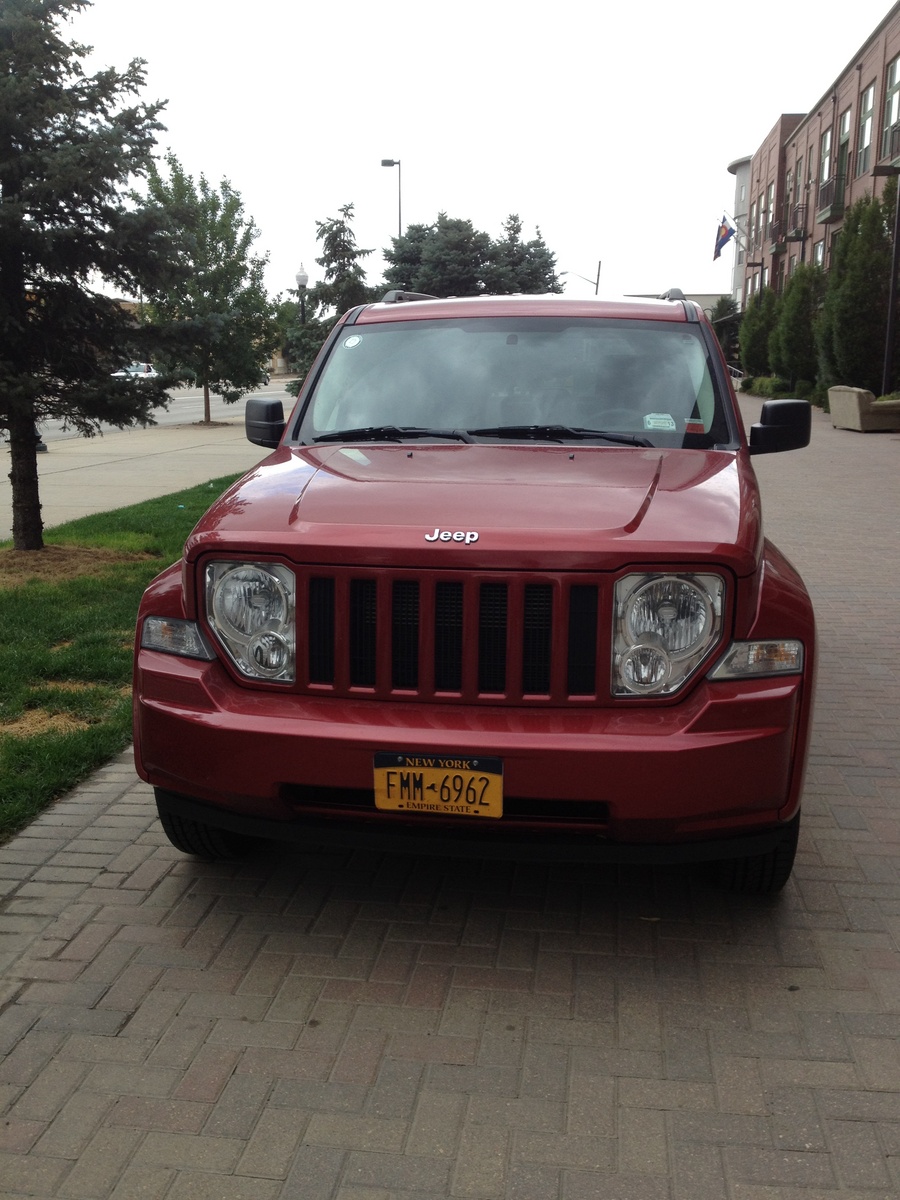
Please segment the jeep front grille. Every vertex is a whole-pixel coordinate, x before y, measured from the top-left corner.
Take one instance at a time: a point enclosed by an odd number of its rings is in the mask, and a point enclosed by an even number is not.
[[[366,694],[408,699],[497,703],[596,703],[600,679],[604,694],[608,693],[608,639],[597,636],[600,613],[610,613],[603,577],[487,573],[332,570],[317,572],[312,568],[298,586],[298,684],[302,690],[316,694]]]

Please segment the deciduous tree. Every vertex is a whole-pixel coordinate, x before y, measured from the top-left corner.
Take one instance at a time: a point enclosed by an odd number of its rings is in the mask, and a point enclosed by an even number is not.
[[[148,191],[152,202],[167,213],[176,233],[172,251],[181,268],[178,279],[151,295],[150,317],[168,347],[163,356],[171,372],[186,380],[192,380],[204,390],[204,422],[210,422],[210,392],[231,403],[259,384],[262,368],[280,340],[273,303],[267,297],[262,278],[267,258],[251,253],[259,232],[252,218],[245,215],[242,199],[227,179],[216,190],[202,174],[195,182],[172,153],[166,156],[168,178],[155,168],[149,174]]]

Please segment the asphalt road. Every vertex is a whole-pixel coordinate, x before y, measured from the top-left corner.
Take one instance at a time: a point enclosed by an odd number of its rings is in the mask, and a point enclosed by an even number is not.
[[[161,426],[195,423],[203,418],[203,394],[200,388],[182,388],[170,392],[170,402],[167,408],[157,410],[154,415],[155,423]],[[58,440],[76,438],[82,436],[75,430],[65,428],[61,420],[46,420],[39,425],[43,441],[48,444]],[[227,404],[218,396],[211,396],[211,420],[232,419],[243,412],[246,396],[235,403]],[[278,377],[252,394],[263,394],[268,397],[284,399],[286,412],[293,403],[293,398],[286,393],[285,386],[293,377]],[[101,429],[108,432],[115,428],[104,424]]]

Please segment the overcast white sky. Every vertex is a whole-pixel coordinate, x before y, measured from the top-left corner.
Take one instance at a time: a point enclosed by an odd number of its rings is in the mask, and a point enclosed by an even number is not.
[[[518,212],[527,238],[539,226],[572,295],[589,295],[601,260],[600,295],[653,292],[673,286],[695,293],[730,292],[732,254],[712,260],[717,221],[733,207],[734,183],[726,164],[755,150],[782,112],[809,111],[892,7],[888,0],[857,0],[843,6],[839,23],[811,0],[758,0],[749,7],[710,1],[625,3],[573,0],[538,5],[522,0],[461,0],[435,5],[416,0],[343,0],[339,3],[266,0],[97,0],[68,26],[67,36],[95,46],[91,65],[124,67],[133,56],[147,60],[147,99],[168,99],[159,151],[172,149],[188,172],[216,184],[228,177],[261,231],[256,251],[270,254],[267,282],[271,294],[288,291],[302,261],[314,282],[320,275],[315,225],[352,201],[358,245],[376,249],[368,261],[370,283],[381,280],[381,251],[397,233],[398,170],[380,167],[382,157],[402,160],[402,223],[430,223],[442,210],[498,237],[507,214]]]

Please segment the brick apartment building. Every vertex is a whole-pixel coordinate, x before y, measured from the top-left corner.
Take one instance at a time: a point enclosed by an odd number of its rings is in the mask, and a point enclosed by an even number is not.
[[[740,236],[735,256],[734,297],[741,306],[764,285],[780,290],[800,262],[816,263],[828,270],[846,211],[864,194],[881,194],[887,179],[872,173],[875,166],[900,166],[900,3],[896,4],[807,114],[783,114],[751,158],[737,159],[727,168],[736,178],[734,210]]]

